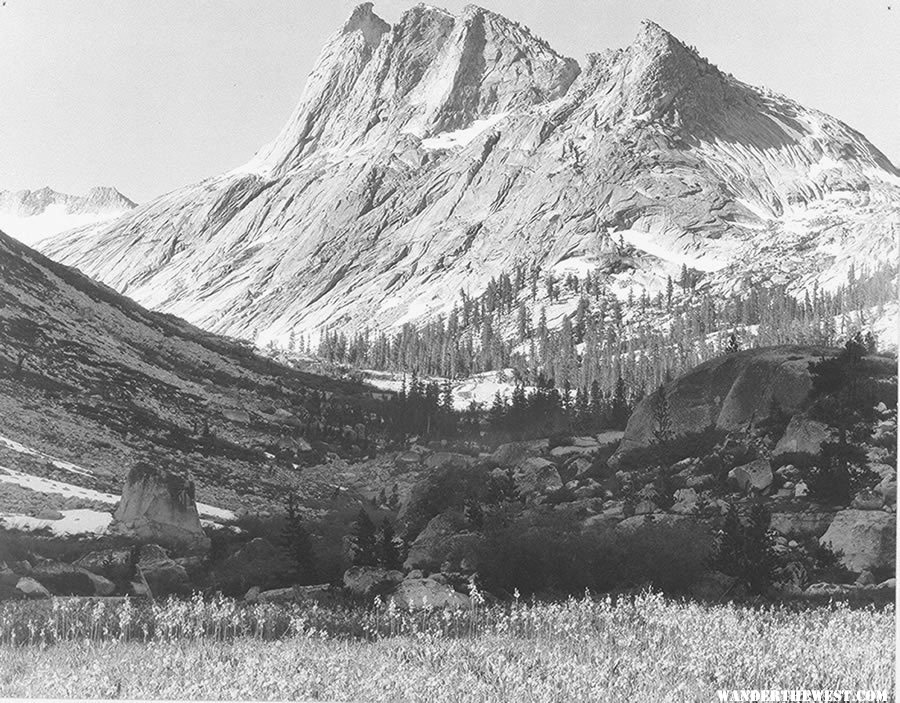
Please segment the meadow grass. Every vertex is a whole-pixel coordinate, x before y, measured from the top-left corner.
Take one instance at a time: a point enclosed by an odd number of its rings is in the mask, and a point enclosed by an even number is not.
[[[703,605],[647,593],[632,597],[571,599],[560,603],[511,603],[455,612],[409,613],[389,605],[349,608],[264,604],[248,605],[225,599],[174,601],[141,607],[132,602],[74,601],[5,604],[0,607],[0,697],[88,697],[393,701],[716,701],[716,689],[894,689],[894,607],[854,609],[843,603],[808,609],[783,606]]]

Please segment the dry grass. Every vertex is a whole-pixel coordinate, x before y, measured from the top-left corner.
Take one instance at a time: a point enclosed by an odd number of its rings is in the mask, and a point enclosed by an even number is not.
[[[648,594],[627,599],[580,599],[557,604],[512,604],[463,612],[407,613],[385,606],[344,610],[269,605],[246,607],[228,600],[173,602],[137,611],[131,603],[104,604],[57,601],[52,607],[6,604],[0,611],[0,697],[92,697],[242,699],[312,699],[372,701],[674,701],[715,700],[716,688],[894,689],[894,607],[857,609],[842,605],[806,610],[683,603]]]

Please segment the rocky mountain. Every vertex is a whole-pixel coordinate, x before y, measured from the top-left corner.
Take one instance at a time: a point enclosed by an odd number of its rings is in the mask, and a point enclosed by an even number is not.
[[[112,187],[94,187],[84,197],[57,192],[47,186],[38,190],[0,191],[0,228],[26,244],[31,244],[66,230],[109,220],[134,208],[136,204]]]
[[[181,316],[209,330],[284,345],[291,333],[317,336],[325,326],[342,331],[381,330],[448,311],[461,291],[479,294],[493,277],[520,264],[549,273],[601,271],[610,287],[624,299],[634,289],[656,294],[684,265],[702,273],[708,290],[734,292],[756,286],[788,284],[797,293],[813,285],[835,286],[876,260],[897,260],[900,223],[900,171],[861,134],[832,117],[731,76],[652,22],[645,22],[631,46],[590,55],[583,65],[558,53],[524,27],[487,10],[469,5],[459,16],[423,4],[406,11],[394,26],[382,21],[369,3],[360,5],[326,45],[309,78],[297,108],[280,134],[245,166],[163,196],[108,223],[83,228],[44,243],[42,251],[101,280],[144,305]]]
[[[206,333],[173,316],[151,312],[74,270],[51,261],[0,232],[0,528],[47,529],[58,535],[104,531],[130,474],[140,464],[144,491],[123,502],[119,522],[131,524],[157,501],[145,482],[154,471],[192,476],[202,519],[227,520],[240,508],[281,502],[285,490],[298,485],[300,465],[321,461],[321,447],[343,455],[347,433],[336,427],[337,439],[329,438],[328,418],[361,412],[375,403],[366,388],[300,372],[260,357],[240,342]],[[305,496],[331,495],[331,482],[305,481]],[[361,455],[362,432],[354,432],[351,440]],[[316,439],[328,438],[334,445],[319,444]]]

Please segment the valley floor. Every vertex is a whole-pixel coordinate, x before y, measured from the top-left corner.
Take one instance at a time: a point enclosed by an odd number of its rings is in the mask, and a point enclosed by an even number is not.
[[[233,601],[169,602],[144,614],[143,626],[119,627],[134,614],[100,610],[88,635],[78,630],[86,624],[82,604],[58,600],[37,618],[30,605],[4,605],[0,612],[0,697],[36,697],[386,701],[711,701],[721,689],[805,689],[894,690],[894,607],[855,609],[839,604],[807,609],[685,603],[647,594],[616,601],[588,598],[555,604],[518,604],[460,612],[406,613],[387,608],[340,612],[299,606],[259,606],[241,613]],[[261,634],[226,637],[227,621],[247,623],[250,616]],[[280,636],[272,626],[275,621],[289,623]],[[18,625],[16,640],[41,644],[9,644]]]

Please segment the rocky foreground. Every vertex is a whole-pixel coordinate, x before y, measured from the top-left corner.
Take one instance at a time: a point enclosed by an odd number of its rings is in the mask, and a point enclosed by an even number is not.
[[[722,598],[744,593],[738,579],[711,568],[702,546],[711,544],[733,510],[744,520],[760,504],[769,515],[770,544],[779,565],[769,592],[774,596],[888,595],[894,587],[896,511],[896,360],[875,355],[861,358],[858,368],[877,403],[865,407],[852,426],[855,477],[841,494],[823,472],[847,425],[826,413],[836,395],[821,395],[822,372],[810,373],[815,365],[844,358],[837,351],[798,346],[742,351],[707,362],[642,401],[623,432],[509,442],[488,451],[413,440],[407,448],[355,463],[334,455],[327,462],[304,470],[311,484],[329,480],[334,488],[329,501],[300,504],[300,511],[332,535],[315,534],[316,550],[337,552],[331,574],[359,557],[346,537],[360,508],[388,518],[406,541],[396,563],[360,562],[330,584],[317,584],[314,573],[286,569],[283,535],[237,529],[232,520],[200,524],[192,480],[146,464],[133,468],[106,538],[122,542],[92,551],[90,541],[80,544],[81,557],[69,564],[39,556],[39,540],[31,553],[7,562],[2,572],[4,596],[90,595],[186,593],[196,588],[223,589],[252,601],[326,601],[347,597],[390,597],[403,607],[469,606],[474,583],[507,597],[518,587],[550,593],[585,575],[553,550],[573,550],[571,559],[598,558],[630,575],[598,582],[616,588],[640,586],[647,577],[701,597]],[[626,549],[641,549],[659,563],[636,571]],[[691,577],[673,578],[681,570]]]

